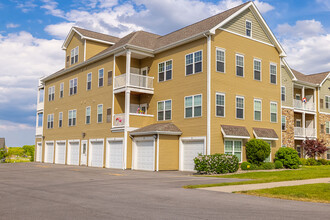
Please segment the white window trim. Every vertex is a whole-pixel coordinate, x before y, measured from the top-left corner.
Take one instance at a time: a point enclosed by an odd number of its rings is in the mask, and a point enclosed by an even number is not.
[[[55,86],[52,86],[48,88],[48,101],[54,101],[55,99]],[[51,95],[54,94],[54,99],[49,99],[50,94]]]
[[[252,28],[253,30],[252,25],[252,21],[251,21],[247,19],[246,18],[245,25],[245,36],[249,38],[252,38],[252,32]],[[250,33],[251,33],[250,35],[251,35],[251,36],[249,36],[246,34],[247,27],[246,24],[248,21],[251,25]]]
[[[161,62],[159,62],[157,66],[158,70],[157,79],[159,83],[160,83],[172,80],[173,78],[173,59],[171,59]],[[166,62],[167,62],[170,61],[172,62],[172,74],[171,79],[167,80],[166,79]],[[164,65],[164,81],[159,81],[159,64],[160,64],[163,63]],[[147,67],[146,67],[142,69],[141,70],[141,71],[146,68],[147,70]]]
[[[64,82],[60,83],[59,95],[59,99],[60,98],[63,98],[64,96]],[[62,85],[63,85],[63,89],[61,90],[61,84]],[[63,94],[62,92],[63,96],[61,97],[61,96],[61,92],[62,90]]]
[[[281,121],[281,130],[284,131],[288,130],[287,129],[287,116],[283,116],[282,114]],[[283,123],[282,118],[284,118],[285,129],[283,130],[282,129],[282,125]],[[295,127],[295,126],[294,125],[294,127]]]
[[[262,120],[262,99],[256,98],[255,98],[253,102],[254,110],[253,111],[253,115],[254,121],[256,121],[261,122]],[[256,120],[255,117],[255,110],[256,112],[255,107],[255,101],[260,101],[261,104],[260,117],[261,115],[260,120]]]
[[[73,127],[77,125],[77,109],[72,109],[72,110],[68,110],[68,127]],[[76,121],[75,125],[70,125],[69,122],[70,118],[69,117],[70,111],[73,111],[71,112],[75,111],[76,113]],[[72,121],[73,123],[73,120]]]
[[[97,123],[103,123],[103,104],[98,104],[97,107],[97,121],[96,119]],[[98,121],[98,114],[99,116],[98,110],[99,106],[102,106],[102,115],[101,122]]]
[[[69,96],[72,96],[77,94],[78,92],[78,78],[76,77],[74,78],[69,80]],[[74,87],[74,80],[77,79],[77,92],[72,94],[70,94],[70,82],[73,81],[73,89]],[[74,90],[73,91],[74,93]]]
[[[330,121],[326,121],[325,124],[325,132],[323,133],[327,134],[330,134]],[[327,125],[328,123],[329,132],[327,132]]]
[[[184,118],[186,119],[201,118],[203,115],[203,95],[201,94],[194,94],[196,95],[185,96],[184,99]],[[199,95],[200,95],[201,95],[201,116],[196,116],[195,118],[194,113],[194,97]],[[193,97],[192,104],[192,117],[186,117],[186,108],[185,101],[186,97]]]
[[[281,86],[281,100],[282,102],[286,102],[286,87],[285,86]],[[282,100],[282,88],[284,88],[284,100]]]
[[[295,122],[294,127],[297,127],[297,123],[295,123],[299,121],[300,124],[300,128],[302,128],[301,125],[302,127],[301,119],[296,119]]]
[[[269,69],[270,84],[275,85],[277,85],[278,81],[277,83],[278,79],[277,81],[278,71],[277,64],[272,62],[270,62]],[[276,67],[276,83],[272,83],[271,80],[271,75],[272,75],[271,71],[271,67],[272,65]]]
[[[326,109],[330,109],[330,96],[325,95],[324,102],[324,108]],[[328,108],[327,107],[327,103],[326,99],[327,101],[327,97],[329,101]]]
[[[61,128],[63,127],[63,112],[59,112],[58,125],[59,128]],[[60,127],[60,115],[62,115],[62,120],[61,118],[62,124],[62,126]]]
[[[277,123],[278,121],[278,114],[279,116],[278,111],[278,103],[274,101],[271,101],[270,104],[270,122],[273,123]],[[271,117],[272,112],[271,108],[272,104],[276,104],[276,122],[272,122]]]
[[[215,67],[216,72],[221,73],[226,73],[226,50],[222,48],[216,47],[216,51],[215,58],[216,58]],[[217,70],[217,61],[218,63],[217,56],[217,51],[221,51],[224,52],[224,72],[221,72]]]
[[[167,99],[169,100],[162,100],[157,102],[157,121],[168,121],[172,120],[172,116],[173,112],[172,110],[173,108],[173,104],[172,99]],[[171,101],[171,118],[166,120],[165,117],[165,102],[167,101]],[[158,104],[159,102],[163,102],[164,104],[164,112],[163,116],[164,120],[159,120],[158,117]]]
[[[47,117],[47,129],[53,129],[54,127],[54,113],[50,114],[48,114]],[[48,124],[49,122],[53,122],[53,126],[51,127],[48,126]],[[53,120],[48,120],[51,119]]]
[[[196,74],[203,73],[203,50],[197,50],[199,51],[190,52],[192,53],[185,54],[185,64],[184,69],[185,67],[185,76],[191,76]],[[193,54],[193,73],[189,75],[187,75],[186,68],[187,64],[186,63],[186,56],[188,55],[192,54]],[[195,73],[195,53],[198,53],[196,52],[200,52],[202,53],[201,68],[201,72]]]
[[[38,112],[37,115],[37,120],[36,118],[37,122],[37,127],[39,128],[43,127],[44,123],[44,113],[42,112]],[[42,122],[41,126],[39,126],[39,121],[40,123],[39,116],[41,113],[42,115],[41,121],[42,119],[41,123]]]
[[[235,56],[235,75],[238,77],[244,78],[245,76],[245,62],[244,55],[236,53]],[[237,65],[238,67],[237,62],[237,57],[242,57],[243,59],[243,76],[241,76],[237,75]]]
[[[88,74],[87,72],[86,79],[86,91],[88,91],[92,90],[92,72],[89,72]],[[90,73],[91,77],[91,82],[90,80],[91,84],[91,88],[89,90],[88,88],[88,76]]]
[[[253,79],[256,81],[262,82],[262,60],[257,58],[254,58],[253,60]],[[260,62],[260,80],[256,79],[255,78],[255,63],[254,62],[256,61]]]
[[[91,114],[92,116],[91,111],[91,106],[87,106],[85,110],[85,124],[89,125],[90,124],[91,124],[91,117],[92,119]],[[89,118],[90,116],[90,121],[88,124],[87,121],[87,108],[90,108],[90,113]]]
[[[79,62],[79,46],[76,47],[72,49],[71,48],[70,55],[70,65],[72,65]],[[72,54],[72,50],[73,52],[74,61],[72,64],[72,55],[71,57]],[[76,63],[75,61],[75,56],[78,55],[78,59]],[[75,49],[78,48],[77,50],[77,54],[75,54]]]
[[[98,88],[103,87],[104,87],[104,68],[100,68],[102,69],[98,69]],[[102,80],[103,82],[101,87],[99,81],[100,79],[100,70],[103,70],[103,75]]]
[[[216,117],[225,118],[226,114],[226,109],[225,111],[226,105],[226,97],[225,93],[217,92],[216,91],[215,102],[215,113]],[[217,105],[218,107],[217,102],[217,95],[223,95],[224,97],[224,116],[218,116],[217,113]]]
[[[232,155],[234,155],[235,151],[234,146],[235,148],[234,144],[234,141],[238,141],[241,142],[241,149],[240,153],[241,151],[241,156],[240,163],[244,162],[243,161],[243,140],[239,139],[225,138],[224,141],[224,155],[225,153],[225,141],[232,141],[233,143],[233,148]]]
[[[237,95],[236,97],[235,95],[235,118],[239,120],[245,120],[245,98],[246,97],[242,96]],[[237,118],[237,98],[242,98],[243,100],[243,118]]]

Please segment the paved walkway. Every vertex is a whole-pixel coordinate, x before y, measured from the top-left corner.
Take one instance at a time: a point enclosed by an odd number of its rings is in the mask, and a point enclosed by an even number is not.
[[[238,185],[224,186],[214,187],[200,188],[198,189],[210,191],[224,192],[231,193],[237,191],[244,191],[262,189],[279,187],[286,186],[305,185],[305,184],[326,183],[330,183],[330,178],[321,178],[317,179],[312,179],[302,180],[288,181],[276,182],[266,183],[254,184]]]

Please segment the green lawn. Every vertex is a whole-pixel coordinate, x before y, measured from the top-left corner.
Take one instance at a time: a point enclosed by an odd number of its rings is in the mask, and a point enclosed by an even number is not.
[[[321,183],[317,184],[312,184],[293,186],[279,187],[268,189],[253,190],[249,191],[239,192],[240,193],[248,194],[249,195],[269,197],[274,198],[286,199],[291,200],[306,201],[315,202],[330,203],[330,184],[328,183]]]
[[[245,179],[250,179],[252,180],[227,183],[206,184],[200,185],[192,185],[184,186],[184,188],[193,188],[212,187],[216,186],[235,185],[252,184],[257,183],[278,182],[282,181],[299,180],[319,178],[323,178],[330,177],[330,166],[311,166],[309,167],[308,166],[295,170],[289,170],[269,172],[251,172],[239,174],[226,175],[208,176],[206,177],[232,178]]]

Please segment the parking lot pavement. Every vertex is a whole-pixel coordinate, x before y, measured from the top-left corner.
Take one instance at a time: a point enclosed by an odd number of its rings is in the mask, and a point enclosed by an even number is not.
[[[22,163],[20,164],[0,164],[0,219],[236,219],[240,218],[250,219],[327,219],[330,214],[330,206],[326,204],[311,203],[256,197],[246,195],[215,192],[181,188],[185,185],[235,181],[235,179],[195,177],[192,173],[171,171],[161,172],[150,172],[83,167],[35,163]]]

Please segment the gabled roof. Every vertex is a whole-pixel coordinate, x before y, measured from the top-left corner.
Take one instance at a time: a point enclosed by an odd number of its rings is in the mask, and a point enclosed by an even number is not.
[[[307,75],[300,72],[296,70],[292,69],[292,71],[297,79],[300,81],[301,81],[314,84],[316,85],[320,85],[321,86],[326,79],[330,77],[329,76],[330,72],[325,72],[313,74]]]
[[[135,130],[129,133],[133,136],[144,135],[163,134],[168,135],[181,135],[182,133],[182,132],[177,126],[172,123],[155,123],[157,124],[152,124]]]
[[[119,41],[120,38],[113,36],[100,33],[92,31],[77,27],[72,27],[69,33],[62,46],[63,49],[65,49],[71,40],[75,32],[76,33],[83,39],[87,39],[92,41],[101,42],[103,43],[112,45]]]

